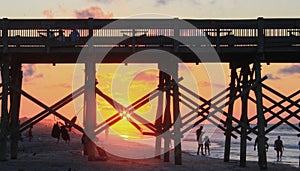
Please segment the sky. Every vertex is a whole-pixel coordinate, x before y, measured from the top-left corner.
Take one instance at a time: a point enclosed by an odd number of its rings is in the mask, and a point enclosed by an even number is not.
[[[10,0],[1,3],[0,10],[0,18],[58,18],[124,18],[144,14],[156,14],[173,17],[200,19],[211,19],[215,18],[222,19],[254,19],[259,17],[272,18],[295,18],[299,17],[300,0],[254,0],[250,1],[242,0],[189,0],[185,1],[179,0],[154,0],[150,1],[132,0],[53,0],[49,1],[33,0],[20,1]],[[72,83],[74,70],[74,66],[68,65],[44,65],[24,64],[22,68],[24,73],[23,84],[23,89],[46,104],[51,105],[72,91]],[[299,89],[300,77],[300,64],[275,64],[267,65],[263,64],[262,69],[262,74],[270,76],[266,83],[278,91],[288,95]],[[151,69],[144,72],[136,71],[130,75],[137,75],[130,84],[130,103],[157,86],[157,71]],[[197,87],[201,95],[207,98],[210,98],[210,89],[214,86],[220,89],[225,88],[211,84],[208,78],[203,78],[203,66],[188,65],[189,71],[194,74],[196,78],[202,76],[196,81]],[[107,73],[98,74],[99,84],[99,88],[110,96],[112,74],[114,70],[114,66],[107,66]],[[31,117],[43,109],[22,97],[21,116]],[[111,107],[102,100],[97,99],[98,103],[103,107],[97,109],[107,117],[115,112]],[[59,110],[59,112],[69,117],[74,116],[76,112],[72,103]],[[221,65],[225,69],[226,87],[229,83],[229,75],[228,64]],[[256,114],[254,106],[250,106],[249,111],[250,115]],[[121,98],[117,99],[128,106],[128,102]],[[236,106],[235,112],[239,116],[240,110]],[[181,70],[179,74],[184,75],[187,70]],[[148,111],[147,106],[140,111]],[[49,119],[55,119],[52,115]],[[293,122],[297,122],[294,118]]]

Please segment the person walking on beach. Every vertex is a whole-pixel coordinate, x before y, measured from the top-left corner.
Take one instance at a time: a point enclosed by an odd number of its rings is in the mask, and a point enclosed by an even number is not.
[[[274,145],[274,149],[276,150],[277,154],[277,161],[281,161],[282,157],[283,149],[284,151],[283,141],[282,141],[280,136],[279,135],[277,140],[275,140]]]
[[[268,139],[269,138],[265,137],[266,139],[265,140],[265,144],[266,152],[268,152],[269,144],[268,143]],[[254,151],[256,151],[256,146],[258,143],[258,137],[256,137],[254,145]]]
[[[209,136],[205,136],[204,141],[205,151],[205,155],[206,155],[208,151],[208,155],[210,155],[210,150],[209,145],[210,147],[210,141],[208,137]]]
[[[200,126],[199,130],[198,128],[196,132],[196,133],[198,144],[197,156],[198,154],[199,156],[199,151],[201,148],[201,154],[204,155],[203,150],[203,137],[202,139],[204,132],[202,132],[203,128],[203,126]]]

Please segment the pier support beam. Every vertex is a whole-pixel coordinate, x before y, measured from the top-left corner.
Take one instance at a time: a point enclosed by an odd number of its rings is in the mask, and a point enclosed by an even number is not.
[[[6,63],[1,65],[1,74],[3,86],[2,87],[2,95],[1,118],[0,143],[0,161],[4,161],[7,160],[6,156],[7,148],[7,144],[8,126],[9,122],[8,109],[8,95],[9,73],[9,64]]]
[[[96,127],[96,96],[95,92],[96,78],[96,72],[95,63],[91,61],[85,63],[85,82],[86,88],[85,86],[84,103],[84,129],[87,134],[89,137],[90,141],[88,141],[85,145],[85,149],[87,149],[88,160],[94,160],[95,158],[95,145],[92,141],[95,139],[94,131]]]
[[[225,141],[225,145],[224,158],[224,162],[229,162],[230,158],[231,139],[232,127],[232,119],[234,106],[234,102],[233,102],[229,104],[228,109],[228,115],[226,121],[226,129],[225,136],[226,134]],[[230,94],[229,101],[233,101],[233,100],[235,97],[237,92],[236,81],[237,77],[236,68],[231,66],[231,75],[230,90]]]
[[[21,94],[17,92],[10,89],[11,104],[10,108],[11,126],[11,159],[17,159],[18,149],[18,142],[20,138],[19,133],[19,118],[20,106]],[[17,89],[22,89],[22,78],[21,63],[13,63],[11,67],[11,85],[15,87]]]
[[[263,111],[262,91],[261,76],[261,66],[260,61],[256,60],[254,63],[255,75],[255,81],[257,85],[255,88],[256,103],[257,109],[257,115],[258,135],[258,151],[259,163],[260,169],[267,169],[267,165],[266,150],[265,146],[266,142],[265,133],[265,128],[266,124]]]
[[[241,70],[242,80],[242,91],[247,91],[241,96],[242,106],[242,111],[241,118],[240,120],[244,123],[248,125],[248,102],[249,92],[248,87],[250,86],[249,84],[248,77],[250,73],[250,68],[248,64],[242,66]],[[240,153],[240,165],[241,167],[245,167],[246,165],[246,159],[247,141],[247,128],[246,128],[242,126],[241,129],[241,134]]]
[[[182,156],[181,151],[182,153],[181,146],[181,137],[182,139],[181,131],[180,131],[182,123],[181,124],[181,119],[179,103],[179,95],[178,80],[178,63],[174,63],[176,64],[173,64],[174,70],[172,74],[173,90],[173,110],[174,128],[174,136],[175,158],[175,165],[181,165],[182,163]]]
[[[168,162],[170,161],[169,156],[170,158],[170,150],[171,134],[169,129],[171,128],[171,110],[170,112],[171,104],[170,102],[171,98],[171,94],[170,89],[167,89],[165,94],[166,97],[166,101],[164,115],[163,129],[164,135],[164,152],[165,150],[164,157],[164,162]],[[169,87],[171,83],[171,76],[165,73],[164,72],[163,76],[165,80],[165,87]]]
[[[160,92],[159,91],[158,99],[158,103],[156,115],[155,125],[157,132],[155,133],[157,133],[155,145],[155,158],[159,158],[160,160],[161,154],[161,153],[162,136],[161,135],[162,131],[162,127],[163,111],[163,95],[164,81],[163,72],[160,70],[159,73],[159,81],[158,88]],[[160,69],[160,65],[159,67],[158,65],[159,69]]]

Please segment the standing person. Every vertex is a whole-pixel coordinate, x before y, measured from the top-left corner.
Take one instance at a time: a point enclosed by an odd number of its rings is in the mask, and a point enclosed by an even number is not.
[[[265,137],[265,144],[266,152],[268,152],[269,144],[268,143],[268,139],[269,138]],[[258,143],[258,137],[256,137],[254,145],[254,151],[256,151],[256,146]]]
[[[33,127],[31,125],[28,131],[28,135],[29,141],[30,143],[33,137],[32,130]]]
[[[201,127],[196,131],[197,140],[198,142],[198,146],[197,155],[199,155],[199,151],[201,148],[201,154],[204,155],[203,150],[203,137],[202,139],[204,132],[202,132],[203,128],[203,126],[199,126]]]
[[[275,140],[274,145],[274,149],[276,150],[277,154],[277,161],[281,161],[282,157],[283,149],[284,151],[283,141],[282,141],[280,136],[279,135],[277,140]]]
[[[67,127],[63,125],[62,127],[61,125],[61,134],[63,141],[64,139],[66,143],[69,144],[70,142],[70,136],[66,128]]]
[[[59,33],[57,37],[56,37],[58,41],[63,42],[65,42],[65,38],[64,31],[61,29],[59,29],[58,33]]]
[[[59,124],[57,121],[53,126],[51,134],[52,137],[57,138],[57,144],[59,142],[60,138],[61,131],[59,125]]]
[[[204,141],[205,151],[205,155],[206,155],[208,150],[208,155],[210,155],[210,150],[209,145],[210,147],[210,141],[208,137],[209,136],[205,136]]]
[[[72,29],[72,31],[69,36],[71,41],[78,41],[80,37],[80,36],[79,32],[75,29]]]

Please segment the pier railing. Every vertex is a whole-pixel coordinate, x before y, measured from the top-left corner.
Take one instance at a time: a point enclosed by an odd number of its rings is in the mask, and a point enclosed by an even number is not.
[[[297,52],[300,45],[300,19],[265,19],[261,18],[250,20],[190,20],[168,19],[124,19],[120,20],[114,19],[91,19],[4,19],[0,20],[0,50],[4,53],[13,53],[14,51],[23,52],[32,51],[32,48],[38,48],[42,52],[51,53],[51,48],[59,47],[76,48],[76,49],[86,47],[86,43],[92,36],[96,41],[95,47],[138,48],[154,48],[158,47],[163,48],[168,47],[181,49],[192,46],[199,48],[210,46],[215,48],[222,57],[222,53],[250,53],[253,55],[259,51],[270,55],[277,52],[284,53],[284,52],[293,53]],[[174,40],[178,37],[184,38],[190,42],[196,42],[203,37],[207,37],[211,44],[185,44],[176,45]],[[49,39],[49,33],[53,32],[54,36],[58,36],[59,29],[63,31],[66,38],[64,42],[59,42],[55,39]],[[73,28],[77,29],[80,34],[80,39],[76,41],[71,41],[69,36]],[[115,38],[125,38],[128,40],[119,43],[115,45]],[[119,24],[113,24],[116,20]],[[109,24],[109,27],[105,27]]]

